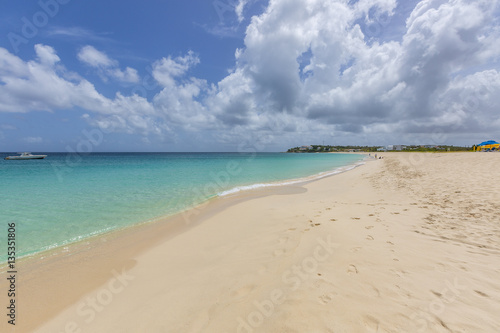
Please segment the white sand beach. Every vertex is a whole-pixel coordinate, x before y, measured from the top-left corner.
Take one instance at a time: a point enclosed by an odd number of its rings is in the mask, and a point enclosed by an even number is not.
[[[254,191],[219,200],[197,210],[182,214],[175,219],[132,229],[69,249],[74,255],[60,254],[38,262],[25,261],[20,268],[18,326],[14,328],[1,325],[4,332],[213,332],[500,332],[500,181],[492,172],[500,163],[500,153],[385,153],[382,160],[372,160],[354,170],[301,185]]]

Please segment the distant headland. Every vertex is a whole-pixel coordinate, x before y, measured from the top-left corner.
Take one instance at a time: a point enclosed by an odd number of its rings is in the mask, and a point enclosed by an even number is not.
[[[343,146],[321,145],[308,145],[288,149],[286,153],[310,153],[333,152],[377,152],[398,151],[421,152],[432,152],[455,151],[473,151],[473,147],[446,145],[399,145],[377,146]]]

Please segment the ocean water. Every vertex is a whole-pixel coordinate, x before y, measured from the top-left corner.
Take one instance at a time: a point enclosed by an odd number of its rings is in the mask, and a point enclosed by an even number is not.
[[[5,229],[0,240],[0,263],[7,260],[7,223],[16,222],[16,254],[18,258],[84,239],[90,236],[148,221],[185,210],[215,196],[230,195],[237,192],[264,186],[277,186],[335,173],[348,169],[361,162],[363,156],[350,154],[220,153],[95,153],[83,155],[72,155],[64,153],[48,153],[47,159],[20,161],[3,159],[10,154],[0,154],[0,228]]]

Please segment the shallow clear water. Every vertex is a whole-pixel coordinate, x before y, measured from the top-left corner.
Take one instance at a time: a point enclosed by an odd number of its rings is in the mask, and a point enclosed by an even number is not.
[[[0,154],[0,219],[5,232],[0,233],[6,235],[9,222],[16,222],[17,257],[35,253],[107,231],[132,225],[181,211],[217,195],[224,195],[248,188],[268,185],[315,175],[359,162],[363,156],[346,154],[295,154],[273,153],[244,154],[240,153],[95,153],[82,156],[65,154],[49,153],[47,159],[26,161],[2,160],[7,154]],[[0,243],[0,262],[6,261],[7,237],[1,237]]]

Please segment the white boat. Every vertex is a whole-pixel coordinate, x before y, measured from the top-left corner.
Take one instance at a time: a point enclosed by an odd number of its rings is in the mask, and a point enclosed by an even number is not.
[[[19,160],[36,159],[43,159],[48,156],[46,155],[33,155],[29,152],[24,152],[19,156],[9,156],[5,157],[5,160]]]

